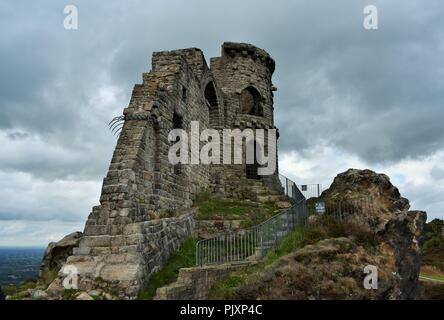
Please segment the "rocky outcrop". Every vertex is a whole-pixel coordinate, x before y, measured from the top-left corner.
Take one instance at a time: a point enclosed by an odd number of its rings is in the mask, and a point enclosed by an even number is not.
[[[420,263],[420,251],[417,245],[416,231],[403,230],[407,233],[396,235],[387,242],[383,241],[378,246],[371,248],[357,244],[352,238],[335,238],[323,240],[313,245],[309,245],[280,259],[260,273],[250,276],[247,281],[238,288],[234,297],[236,299],[276,299],[280,300],[297,299],[308,300],[327,299],[339,300],[360,299],[415,299],[419,297],[420,287],[418,282]],[[365,289],[363,283],[365,277],[364,268],[369,265],[376,266],[378,271],[378,287],[375,291]],[[412,222],[424,219],[422,214],[410,213],[393,223],[399,225],[408,221]],[[389,228],[391,233],[396,232],[397,228]]]
[[[237,291],[235,298],[240,299],[269,299],[286,300],[345,299],[386,298],[387,287],[389,274],[383,273],[379,283],[381,289],[379,293],[365,290],[363,286],[363,268],[367,265],[378,265],[387,264],[389,259],[381,254],[369,255],[364,248],[355,244],[353,240],[345,238],[323,240],[314,245],[309,245],[280,259],[262,272],[249,278]]]
[[[413,299],[420,296],[419,278],[422,256],[422,247],[424,240],[423,232],[427,217],[425,212],[419,211],[411,211],[407,212],[403,211],[395,218],[390,220],[383,231],[379,232],[381,239],[380,249],[385,255],[393,257],[391,268],[393,276],[397,279],[396,284],[394,288],[393,297],[401,299]]]
[[[61,240],[57,242],[51,242],[48,246],[45,252],[42,262],[40,270],[40,275],[42,275],[46,272],[54,271],[58,271],[66,261],[69,256],[73,254],[73,249],[79,245],[80,240],[82,236],[82,232],[75,232],[66,236]]]
[[[366,170],[350,169],[345,172],[338,174],[329,188],[323,192],[321,197],[327,200],[334,201],[351,201],[364,198],[372,198],[379,212],[383,211],[395,213],[401,211],[408,210],[410,207],[408,199],[401,197],[399,190],[390,182],[390,178],[384,174],[379,174],[367,169]]]
[[[399,190],[390,181],[389,177],[384,174],[379,174],[367,169],[366,170],[350,169],[345,172],[338,174],[330,187],[322,193],[321,197],[328,205],[347,207],[353,207],[362,212],[369,212],[372,219],[368,223],[374,227],[383,230],[386,223],[390,220],[396,217],[399,212],[408,210],[410,206],[408,199],[401,197]]]
[[[423,237],[426,218],[426,213],[421,211],[408,211],[409,203],[407,199],[402,198],[397,188],[393,186],[387,176],[367,170],[357,170],[351,169],[336,177],[331,187],[321,195],[326,202],[340,202],[358,206],[362,198],[371,199],[371,210],[365,210],[366,214],[360,217],[358,212],[352,223],[359,222],[359,228],[366,225],[365,231],[374,235],[375,243],[357,241],[355,235],[346,237],[325,239],[315,244],[304,247],[280,259],[264,270],[249,277],[236,291],[234,298],[241,299],[415,299],[420,297],[419,273],[421,264]],[[376,266],[378,271],[378,287],[375,291],[365,289],[363,283],[365,277],[364,268],[368,265]],[[315,228],[329,228],[329,225],[319,225]]]
[[[393,275],[397,280],[393,282],[391,298],[410,299],[417,297],[419,293],[418,280],[422,254],[422,248],[426,219],[426,213],[421,211],[407,211],[410,207],[409,201],[401,196],[398,188],[392,185],[388,176],[376,173],[370,170],[361,170],[351,169],[338,175],[329,189],[321,195],[327,201],[339,201],[347,203],[370,205],[371,210],[361,209],[367,213],[362,218],[378,236],[380,240],[379,248],[382,253],[393,258],[390,268]],[[363,202],[359,202],[360,199],[367,199]]]

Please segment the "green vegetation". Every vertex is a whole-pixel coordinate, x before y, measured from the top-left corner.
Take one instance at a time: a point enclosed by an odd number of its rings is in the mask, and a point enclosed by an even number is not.
[[[216,283],[211,289],[209,293],[209,300],[231,300],[236,299],[236,293],[239,287],[246,282],[249,278],[253,276],[264,268],[264,263],[259,263],[258,265],[254,265],[246,267],[240,271],[235,272],[230,275],[224,279]]]
[[[204,192],[198,195],[193,205],[198,208],[196,219],[201,220],[242,220],[241,228],[245,228],[256,225],[266,220],[279,212],[280,210],[274,202],[258,203],[247,200],[243,200],[229,199],[218,196],[211,195],[209,192]]]
[[[284,237],[277,247],[269,251],[265,256],[263,260],[264,265],[268,265],[279,259],[279,258],[288,254],[302,247],[307,243],[307,237],[311,231],[305,227],[299,227],[285,237]]]
[[[427,279],[435,280],[444,282],[444,275],[440,274],[433,274],[422,272],[420,273],[420,277]]]
[[[426,228],[426,240],[424,244],[424,251],[428,251],[434,248],[440,248],[444,250],[444,237],[443,233],[444,227],[444,221],[439,219],[434,219],[434,220],[427,224],[425,230]]]
[[[63,292],[62,300],[75,300],[75,298],[76,294],[80,291],[73,289],[65,289]]]
[[[32,289],[36,288],[38,282],[34,279],[28,279],[21,283],[16,285],[5,285],[1,286],[1,289],[5,295],[5,296],[9,296],[12,300],[20,299],[23,298],[22,293],[28,290],[28,289]]]
[[[150,300],[154,298],[157,289],[172,283],[176,281],[178,277],[179,271],[182,267],[183,268],[191,267],[195,265],[195,248],[197,240],[192,237],[188,237],[182,244],[178,251],[172,253],[168,261],[162,269],[151,277],[147,288],[140,293],[139,298],[145,300]]]
[[[39,284],[40,283],[46,288],[57,278],[58,272],[55,270],[51,270],[49,271],[43,272],[39,280]]]
[[[443,236],[444,221],[439,219],[435,219],[427,224],[425,230],[425,234],[424,253],[422,265],[425,266],[430,266],[435,268],[444,274],[444,234]]]
[[[42,288],[42,290],[46,289],[52,282],[57,276],[57,271],[49,271],[43,273],[41,277],[37,279],[28,279],[23,282],[19,284],[9,285],[2,285],[1,288],[6,297],[7,295],[12,300],[19,300],[24,298],[23,294],[30,289],[36,289],[37,287]]]

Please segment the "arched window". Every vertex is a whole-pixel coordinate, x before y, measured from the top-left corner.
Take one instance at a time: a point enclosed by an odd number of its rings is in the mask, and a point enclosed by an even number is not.
[[[243,90],[240,96],[240,104],[242,114],[246,114],[263,117],[264,116],[263,111],[261,104],[261,98],[260,94],[254,87],[250,86]]]
[[[213,82],[209,82],[206,86],[204,91],[205,97],[206,102],[209,109],[209,120],[211,125],[216,125],[218,124],[219,108],[219,104],[214,84]]]
[[[173,129],[183,129],[183,121],[181,116],[175,112],[174,111],[173,118]]]

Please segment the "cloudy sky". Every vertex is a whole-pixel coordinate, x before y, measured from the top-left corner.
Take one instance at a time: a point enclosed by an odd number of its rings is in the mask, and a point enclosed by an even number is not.
[[[273,81],[278,88],[275,101],[276,122],[281,131],[280,148],[280,171],[300,183],[321,183],[327,187],[336,174],[350,168],[368,168],[388,174],[404,196],[411,200],[413,208],[427,210],[430,219],[444,216],[444,18],[444,3],[440,0],[384,0],[291,1],[135,0],[40,1],[23,0],[0,2],[0,246],[30,245],[42,246],[71,232],[81,230],[92,206],[98,204],[102,180],[106,173],[116,141],[107,129],[107,122],[126,108],[134,83],[141,83],[141,73],[149,71],[151,52],[196,46],[203,49],[207,58],[220,55],[220,45],[225,41],[249,42],[267,50],[278,63]],[[69,32],[63,28],[64,5],[75,4],[79,12],[79,30]],[[371,31],[363,29],[363,9],[368,4],[377,5],[379,16],[379,29]]]

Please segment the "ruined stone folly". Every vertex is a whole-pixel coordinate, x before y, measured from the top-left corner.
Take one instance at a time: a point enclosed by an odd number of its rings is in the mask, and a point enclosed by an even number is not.
[[[138,293],[148,282],[151,275],[162,267],[171,253],[179,247],[183,239],[192,233],[194,226],[193,212],[191,206],[197,194],[205,190],[229,196],[241,195],[252,181],[271,189],[279,189],[278,170],[270,176],[257,176],[258,164],[205,165],[199,164],[170,164],[168,154],[172,142],[168,140],[168,134],[172,129],[181,128],[190,131],[191,121],[199,121],[200,130],[210,128],[220,131],[225,128],[275,129],[273,114],[273,94],[276,89],[271,81],[276,64],[267,52],[249,44],[237,43],[223,43],[221,57],[211,58],[209,66],[201,50],[194,48],[153,53],[151,71],[143,74],[143,83],[135,85],[129,104],[123,111],[121,131],[107,175],[104,179],[99,206],[94,207],[87,220],[83,235],[66,264],[75,266],[79,273],[79,290],[88,290],[102,286],[115,289],[123,296],[136,297]]]

